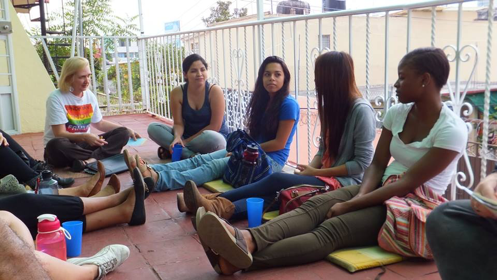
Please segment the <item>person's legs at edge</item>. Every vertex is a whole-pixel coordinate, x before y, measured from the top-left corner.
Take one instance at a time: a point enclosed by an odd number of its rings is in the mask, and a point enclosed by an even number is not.
[[[11,174],[15,176],[20,182],[27,182],[32,179],[39,175],[39,174],[26,164],[9,146],[5,147],[6,146],[0,146],[0,179],[7,175]]]
[[[219,195],[219,197],[223,197],[233,202],[235,206],[235,211],[231,219],[235,220],[242,219],[247,217],[247,212],[246,199],[252,197],[257,197],[264,198],[264,209],[269,206],[269,204],[273,202],[277,192],[284,189],[300,184],[304,184],[324,186],[324,182],[313,176],[304,176],[284,173],[276,172],[278,173],[273,173],[267,177],[257,182],[234,189]],[[279,208],[279,204],[275,203],[272,208],[277,209]]]
[[[444,279],[458,280],[461,279],[494,279],[497,274],[497,255],[495,251],[497,247],[497,221],[481,217],[474,212],[470,205],[470,200],[459,200],[446,203],[437,207],[428,217],[426,229],[428,241],[432,250],[440,275]]]
[[[9,145],[10,149],[12,149],[16,154],[22,152],[27,158],[29,162],[29,166],[32,167],[36,165],[37,163],[37,161],[33,158],[31,156],[27,151],[23,149],[23,147],[18,144],[10,135],[1,130],[0,129],[0,133],[2,133],[4,138],[6,138]]]
[[[0,231],[2,238],[0,241],[0,248],[2,248],[0,267],[0,279],[67,279],[67,275],[71,275],[75,279],[95,279],[98,275],[98,267],[95,265],[77,266],[58,259],[38,251],[34,251],[34,245],[28,230],[22,222],[10,213],[3,211],[0,214]],[[19,271],[19,267],[24,268]]]
[[[226,148],[226,140],[224,136],[218,132],[211,130],[206,130],[186,144],[187,149],[183,149],[182,154],[182,158],[189,158],[193,156],[198,153],[201,154],[206,154],[221,150]]]

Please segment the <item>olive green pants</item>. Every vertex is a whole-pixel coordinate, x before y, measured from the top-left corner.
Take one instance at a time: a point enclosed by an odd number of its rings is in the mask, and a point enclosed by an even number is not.
[[[329,219],[326,218],[326,214],[334,204],[350,200],[358,193],[360,185],[346,187],[311,198],[298,208],[282,215],[256,228],[249,229],[256,243],[257,248],[253,255],[253,263],[249,270],[272,267],[297,265],[323,260],[327,255],[336,250],[342,248],[361,246],[377,245],[377,238],[379,231],[386,219],[386,207],[382,205],[366,208]]]

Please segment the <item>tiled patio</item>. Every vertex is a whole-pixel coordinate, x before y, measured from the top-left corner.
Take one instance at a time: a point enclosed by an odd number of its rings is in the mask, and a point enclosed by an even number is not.
[[[211,267],[199,243],[197,235],[190,222],[190,215],[178,212],[176,205],[176,191],[160,193],[153,193],[146,201],[147,223],[141,226],[131,227],[123,225],[85,234],[83,240],[83,255],[87,256],[95,253],[101,248],[109,244],[118,243],[129,246],[131,250],[131,256],[125,263],[114,272],[109,275],[107,279],[138,279],[142,280],[173,279],[281,279],[289,280],[294,279],[373,279],[383,271],[380,267],[352,274],[326,261],[295,267],[272,269],[247,273],[239,273],[231,277],[217,275]],[[409,260],[401,263],[387,266],[385,274],[380,277],[384,280],[393,279],[441,279],[433,262],[418,260]],[[108,117],[107,119],[129,127],[140,133],[143,137],[147,137],[146,129],[149,123],[158,120],[146,114],[136,114]],[[43,137],[42,133],[18,135],[14,137],[30,154],[39,159],[43,159]],[[143,146],[129,148],[133,153],[137,152],[144,157],[158,159],[155,155],[158,146],[148,139]],[[131,186],[132,182],[128,174],[124,173],[119,175],[123,189]],[[235,224],[246,228],[246,222],[240,222]],[[80,178],[76,182],[76,186],[86,179]]]

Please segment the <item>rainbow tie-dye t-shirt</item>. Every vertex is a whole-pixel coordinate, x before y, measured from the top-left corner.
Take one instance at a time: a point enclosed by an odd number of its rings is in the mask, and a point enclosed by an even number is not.
[[[91,104],[87,104],[83,105],[64,105],[67,112],[67,117],[68,121],[65,125],[66,127],[66,131],[72,133],[86,133],[90,126],[93,115],[93,108]]]
[[[74,133],[91,133],[91,124],[100,122],[102,120],[102,116],[96,96],[89,90],[85,91],[82,97],[77,97],[71,93],[63,93],[58,89],[51,93],[47,100],[46,106],[47,105],[45,126],[44,143],[45,147],[48,142],[55,137],[52,128],[53,125],[64,125],[67,132]]]

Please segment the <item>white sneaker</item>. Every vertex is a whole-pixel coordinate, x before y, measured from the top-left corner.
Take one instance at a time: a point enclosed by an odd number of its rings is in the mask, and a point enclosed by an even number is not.
[[[93,256],[84,258],[71,258],[66,261],[79,266],[86,265],[90,265],[92,264],[97,266],[99,271],[98,275],[96,279],[98,280],[103,279],[104,276],[114,270],[124,262],[130,255],[130,251],[128,247],[123,245],[116,244],[105,247]]]

